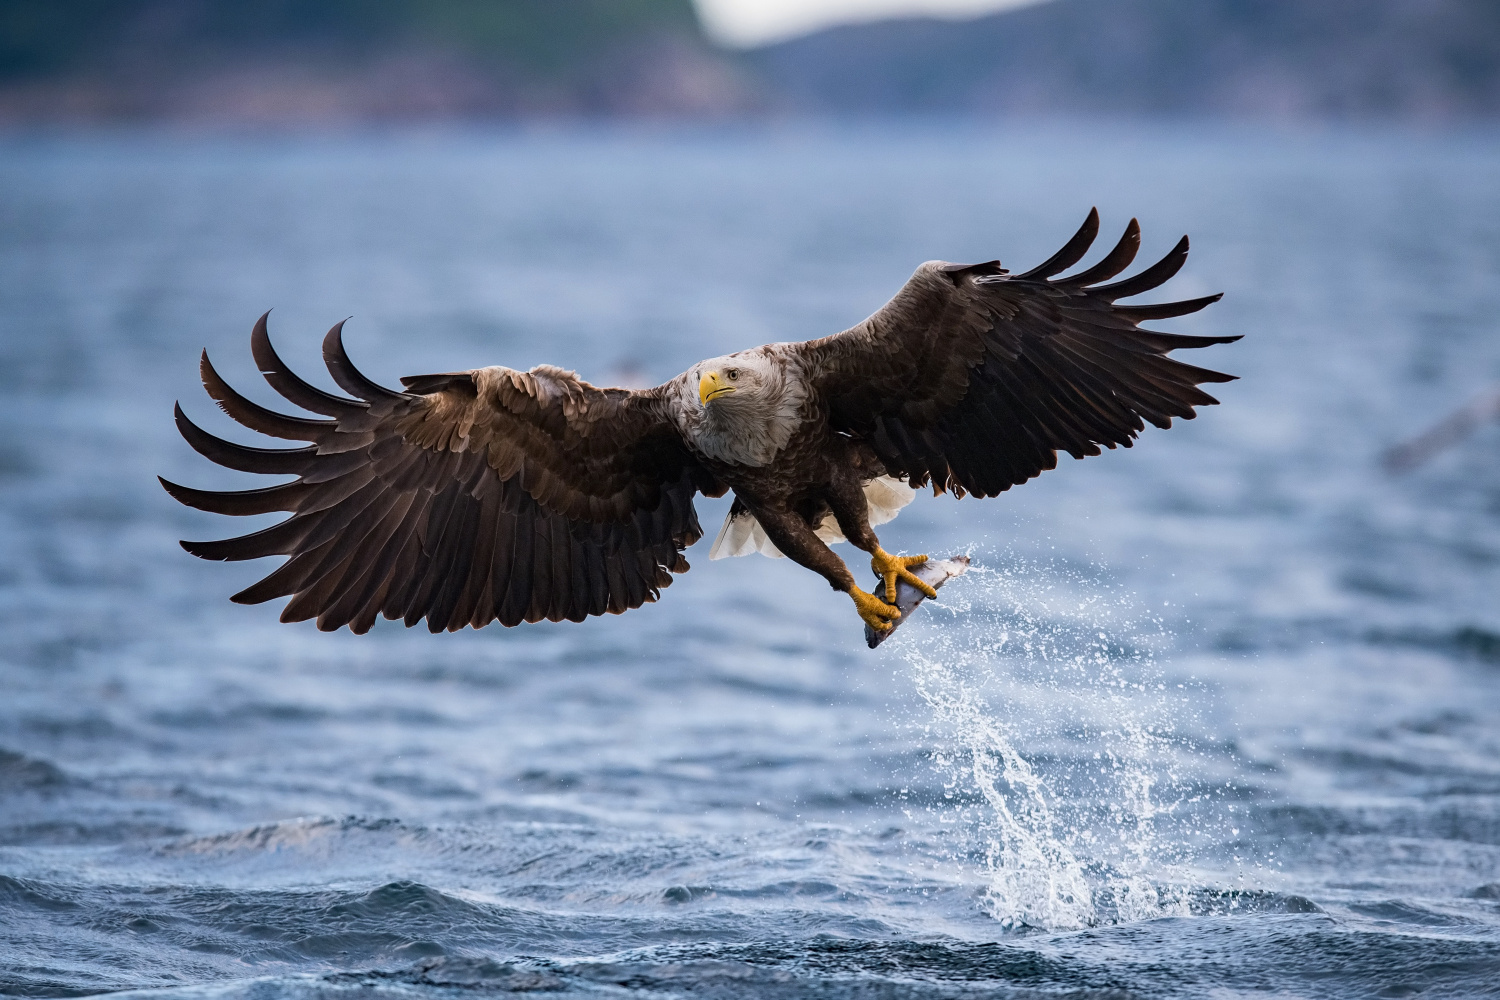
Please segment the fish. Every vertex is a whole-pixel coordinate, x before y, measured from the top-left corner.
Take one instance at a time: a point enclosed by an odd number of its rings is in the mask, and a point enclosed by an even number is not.
[[[865,639],[869,648],[874,649],[891,636],[898,627],[907,622],[926,596],[905,581],[898,580],[896,586],[896,606],[901,613],[900,617],[891,622],[891,628],[883,631],[878,631],[867,624],[864,629]],[[934,589],[940,589],[947,581],[965,573],[971,564],[968,555],[956,555],[946,559],[936,560],[930,559],[919,565],[911,567],[911,572]],[[871,591],[881,598],[885,597],[884,580],[877,576],[877,585]]]

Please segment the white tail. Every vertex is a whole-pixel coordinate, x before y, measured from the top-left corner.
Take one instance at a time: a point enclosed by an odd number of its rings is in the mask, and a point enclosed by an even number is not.
[[[773,558],[784,558],[752,513],[744,512],[727,517],[710,550],[710,560],[760,553]],[[885,475],[866,483],[863,488],[867,502],[869,521],[872,526],[886,523],[894,519],[901,510],[914,499],[917,491],[902,480]],[[816,529],[817,537],[830,544],[846,540],[834,517],[830,513]]]

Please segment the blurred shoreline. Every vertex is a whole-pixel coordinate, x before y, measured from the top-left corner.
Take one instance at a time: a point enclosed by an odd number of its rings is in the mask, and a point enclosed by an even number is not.
[[[1275,123],[1404,122],[1443,127],[1500,120],[1500,7],[1482,0],[1057,0],[966,21],[913,18],[843,26],[755,49],[729,50],[706,37],[689,0],[555,0],[547,4],[453,0],[309,0],[246,6],[223,0],[0,0],[0,130],[145,123],[280,130],[479,123],[542,124],[567,121],[714,122],[954,117],[1001,123],[1051,117],[1213,119]]]
[[[1205,115],[1030,115],[998,119],[911,114],[875,116],[751,116],[716,118],[583,116],[401,120],[262,121],[145,119],[0,122],[0,150],[101,143],[115,148],[168,146],[199,147],[276,144],[299,149],[369,143],[383,148],[493,144],[619,140],[625,143],[662,140],[704,144],[753,142],[792,145],[895,137],[914,142],[961,138],[1005,144],[1024,140],[1064,151],[1076,145],[1081,152],[1126,142],[1175,143],[1184,135],[1239,144],[1271,143],[1282,152],[1366,144],[1383,156],[1401,158],[1401,143],[1410,139],[1487,148],[1500,141],[1500,119],[1410,120],[1229,119]],[[1411,155],[1427,155],[1425,145]]]

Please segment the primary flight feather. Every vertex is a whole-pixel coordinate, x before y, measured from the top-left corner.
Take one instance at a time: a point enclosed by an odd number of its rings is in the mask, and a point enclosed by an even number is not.
[[[1115,304],[1167,282],[1187,259],[1188,239],[1134,277],[1103,285],[1130,265],[1141,242],[1135,220],[1104,259],[1071,277],[1054,277],[1081,261],[1099,231],[1094,210],[1078,232],[1052,259],[1022,274],[1010,274],[995,261],[972,265],[925,262],[891,301],[857,327],[816,341],[772,344],[704,361],[652,390],[599,389],[552,365],[523,372],[501,367],[403,378],[404,392],[381,387],[352,366],[336,325],[324,340],[324,362],[347,398],[316,388],[292,373],[272,348],[263,315],[252,332],[252,353],[266,380],[287,400],[326,419],[282,415],[238,395],[203,357],[200,369],[207,392],[240,424],[274,437],[311,443],[301,448],[249,448],[209,435],[176,409],[177,427],[195,450],[232,470],[298,477],[290,483],[237,492],[207,492],[163,481],[170,495],[195,508],[234,516],[284,511],[292,516],[263,531],[219,541],[182,543],[191,554],[220,561],[287,556],[277,570],[231,599],[251,604],[289,596],[280,618],[364,633],[380,615],[436,631],[623,612],[654,600],[688,564],[680,552],[701,537],[693,496],[736,496],[712,555],[785,554],[850,596],[866,625],[891,628],[897,579],[932,594],[910,569],[927,558],[887,554],[871,527],[892,517],[918,486],[990,498],[1055,466],[1058,450],[1079,458],[1131,442],[1147,421],[1161,428],[1216,400],[1197,386],[1234,377],[1167,358],[1171,350],[1231,342],[1238,337],[1183,336],[1141,329],[1140,322],[1190,314],[1219,299],[1218,295],[1159,305]],[[865,593],[827,543],[843,538],[869,554],[885,595]]]

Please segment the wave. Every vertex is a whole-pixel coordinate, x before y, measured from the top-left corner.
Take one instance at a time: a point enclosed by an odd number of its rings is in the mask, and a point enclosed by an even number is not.
[[[178,1000],[252,1000],[265,997],[453,997],[455,989],[493,994],[530,993],[579,995],[706,996],[778,1000],[807,997],[852,998],[873,996],[1033,998],[1050,995],[1196,997],[1215,991],[1343,997],[1395,994],[1395,988],[1416,983],[1448,996],[1487,994],[1500,967],[1500,943],[1349,932],[1318,914],[1293,913],[1239,940],[1234,951],[1215,944],[1223,925],[1203,920],[1197,932],[1176,940],[1120,939],[1123,929],[1104,941],[1064,940],[1044,949],[1017,942],[858,940],[821,935],[800,939],[780,936],[749,944],[671,944],[569,961],[475,954],[439,954],[389,968],[223,980],[193,986],[119,993],[114,1000],[160,997]]]
[[[24,790],[57,789],[73,783],[71,777],[60,768],[48,761],[18,752],[0,748],[0,794]]]

